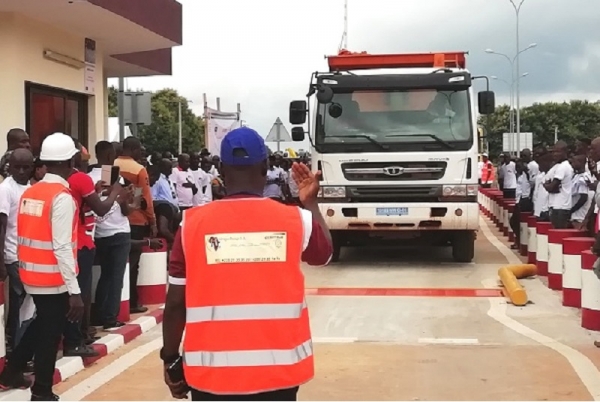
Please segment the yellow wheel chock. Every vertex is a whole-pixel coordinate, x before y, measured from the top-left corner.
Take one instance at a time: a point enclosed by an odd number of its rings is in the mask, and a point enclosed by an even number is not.
[[[499,277],[510,300],[515,306],[525,306],[528,302],[528,298],[525,290],[517,280],[536,275],[537,271],[536,265],[532,264],[519,264],[517,265],[511,265],[505,266],[499,269],[498,272]]]

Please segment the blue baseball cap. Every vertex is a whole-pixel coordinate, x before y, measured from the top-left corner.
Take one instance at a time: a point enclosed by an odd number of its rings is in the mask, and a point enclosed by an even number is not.
[[[253,129],[246,127],[242,127],[230,131],[223,139],[221,143],[221,150],[220,154],[221,162],[226,165],[241,166],[246,166],[258,164],[268,158],[268,152],[263,138]]]

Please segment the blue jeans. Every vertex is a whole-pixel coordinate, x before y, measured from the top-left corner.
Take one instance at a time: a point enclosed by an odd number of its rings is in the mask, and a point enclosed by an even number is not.
[[[26,330],[29,325],[33,320],[24,321],[22,324],[20,321],[20,309],[24,301],[26,294],[18,272],[18,262],[6,264],[6,267],[9,280],[9,309],[8,314],[7,329],[6,333],[10,336],[10,346],[12,350],[17,346]]]
[[[92,272],[95,254],[95,249],[84,248],[78,250],[77,257],[79,272],[77,278],[81,293],[81,297],[84,304],[85,311],[84,316],[80,322],[67,322],[64,328],[64,343],[65,349],[74,348],[84,345],[84,341],[86,337],[90,323],[89,310],[90,312],[93,276]]]
[[[129,256],[131,244],[131,238],[129,233],[119,233],[109,237],[95,239],[98,261],[101,267],[101,274],[96,288],[95,303],[99,319],[104,324],[113,324],[117,321],[117,317],[119,313],[124,276],[127,263]]]

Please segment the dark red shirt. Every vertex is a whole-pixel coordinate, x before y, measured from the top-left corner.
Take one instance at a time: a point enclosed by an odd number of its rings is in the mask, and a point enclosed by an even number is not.
[[[95,224],[95,217],[90,207],[85,203],[84,199],[95,192],[95,185],[90,177],[85,173],[77,171],[68,178],[67,180],[69,184],[71,193],[79,208],[78,227],[77,232],[78,238],[77,245],[79,250],[85,247],[89,249],[94,249],[95,245],[93,237],[92,238]]]
[[[312,218],[312,228],[308,244],[302,255],[302,261],[310,265],[315,266],[325,265],[331,260],[333,249],[332,245],[318,221]],[[169,276],[169,283],[176,285],[185,285],[186,271],[186,265],[181,238],[181,230],[179,229],[176,234],[171,252],[168,270]],[[225,198],[248,198],[248,195],[233,195]]]

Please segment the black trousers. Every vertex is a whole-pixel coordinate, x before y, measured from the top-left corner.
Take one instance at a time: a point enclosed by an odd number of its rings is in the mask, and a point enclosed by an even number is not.
[[[69,308],[69,296],[67,292],[62,294],[32,295],[36,309],[36,317],[26,331],[23,337],[11,355],[5,369],[0,377],[2,381],[21,375],[30,360],[35,356],[34,365],[35,381],[31,389],[33,395],[46,396],[52,394],[53,379],[56,363],[56,359],[60,340],[64,330],[65,318]]]
[[[137,283],[139,271],[139,264],[142,252],[140,248],[134,248],[132,247],[129,254],[129,260],[130,292],[130,308],[139,307],[139,302],[137,288]],[[150,226],[141,226],[131,225],[131,240],[142,240],[150,236]]]
[[[77,258],[79,269],[79,273],[77,277],[85,310],[81,322],[75,323],[66,322],[63,342],[65,349],[75,348],[86,345],[84,342],[87,336],[90,324],[91,302],[92,296],[93,274],[93,265],[96,250],[85,247],[78,251]]]
[[[192,389],[191,392],[192,401],[296,401],[299,387],[291,388],[255,394],[245,395],[218,395]]]
[[[570,210],[554,209],[550,209],[550,220],[554,229],[566,229],[570,228],[570,224],[571,212]]]
[[[520,216],[521,212],[531,212],[533,209],[533,204],[529,198],[521,198],[518,204],[516,204],[512,215],[509,223],[513,232],[515,236],[515,244],[520,244]]]
[[[516,197],[516,189],[503,189],[503,198],[508,199],[515,199]]]

